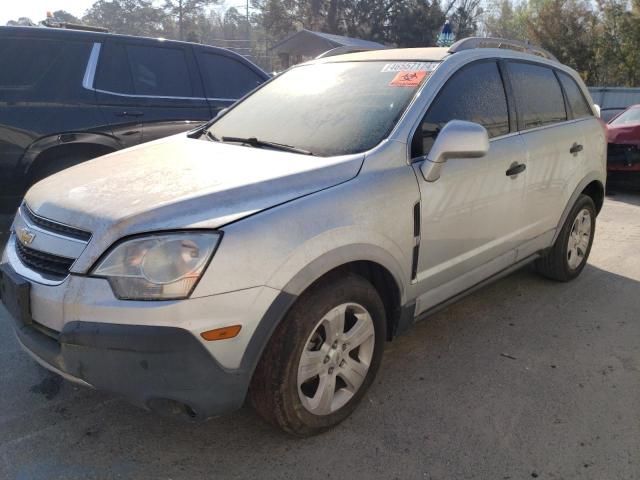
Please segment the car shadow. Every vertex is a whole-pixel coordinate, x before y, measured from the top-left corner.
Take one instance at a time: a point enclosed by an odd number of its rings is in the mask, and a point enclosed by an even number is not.
[[[583,441],[585,455],[617,454],[630,446],[623,432],[637,419],[633,385],[640,370],[637,341],[640,331],[635,317],[640,309],[640,282],[588,264],[579,279],[565,284],[542,279],[528,267],[480,290],[417,325],[407,334],[388,343],[379,376],[355,413],[336,428],[311,439],[295,439],[267,425],[249,408],[199,424],[164,418],[132,406],[110,395],[53,381],[28,358],[20,364],[35,385],[10,419],[0,418],[0,455],[12,460],[1,467],[10,478],[184,478],[341,478],[336,472],[350,471],[351,478],[426,478],[422,472],[441,472],[440,478],[452,478],[449,472],[457,472],[460,479],[483,462],[482,478],[524,478],[537,468],[563,475],[561,458],[574,458],[576,446]],[[597,435],[608,440],[595,446]],[[603,392],[618,396],[609,402]]]

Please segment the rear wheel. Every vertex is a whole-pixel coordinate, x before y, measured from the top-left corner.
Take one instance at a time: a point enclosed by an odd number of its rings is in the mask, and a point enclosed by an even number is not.
[[[250,391],[251,402],[262,417],[286,431],[301,436],[317,434],[343,421],[354,410],[375,377],[382,357],[386,328],[384,306],[375,288],[364,278],[354,275],[350,275],[328,282],[324,282],[304,293],[275,331],[256,370]]]
[[[543,257],[536,261],[536,267],[539,273],[551,279],[566,282],[578,276],[586,264],[593,242],[596,220],[596,211],[594,201],[588,195],[581,195],[569,214],[555,243],[549,252]]]

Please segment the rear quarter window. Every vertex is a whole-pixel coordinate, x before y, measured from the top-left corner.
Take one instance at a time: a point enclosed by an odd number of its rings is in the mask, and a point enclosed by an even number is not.
[[[558,76],[563,86],[574,118],[583,118],[593,116],[591,109],[581,90],[573,78],[562,72],[558,72]]]
[[[529,129],[557,123],[567,120],[567,116],[564,103],[564,99],[560,85],[553,71],[549,68],[540,65],[515,62],[508,62],[509,75],[513,89],[521,125],[521,129]]]
[[[264,79],[251,69],[240,61],[230,57],[214,53],[202,52],[198,54],[198,61],[203,77],[206,95],[209,98],[232,99],[238,99],[264,82]]]

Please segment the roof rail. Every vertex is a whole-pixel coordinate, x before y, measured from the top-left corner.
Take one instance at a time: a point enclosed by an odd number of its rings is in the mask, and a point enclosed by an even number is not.
[[[103,33],[108,33],[109,31],[107,28],[101,27],[92,26],[80,24],[76,24],[67,22],[56,22],[48,19],[40,23],[44,26],[51,28],[55,28],[76,30],[96,32]]]
[[[518,51],[535,55],[554,61],[558,61],[555,56],[548,51],[540,47],[516,40],[512,40],[492,37],[467,37],[456,42],[449,48],[448,52],[453,53],[460,51],[479,48],[500,48]]]

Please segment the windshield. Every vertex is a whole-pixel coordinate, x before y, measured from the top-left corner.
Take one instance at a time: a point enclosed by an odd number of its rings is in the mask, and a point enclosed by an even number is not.
[[[296,67],[284,73],[267,84],[213,123],[209,130],[209,136],[219,140],[232,139],[252,139],[251,146],[258,146],[270,142],[288,146],[320,156],[330,156],[363,152],[377,145],[388,135],[402,114],[417,90],[438,64],[431,62],[394,63],[390,62],[342,62],[307,65]]]
[[[636,124],[640,123],[640,108],[633,108],[625,111],[613,120],[609,124],[619,126],[623,125]]]

